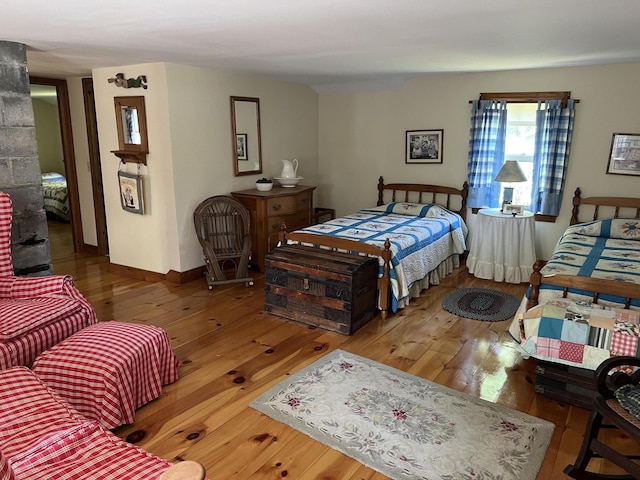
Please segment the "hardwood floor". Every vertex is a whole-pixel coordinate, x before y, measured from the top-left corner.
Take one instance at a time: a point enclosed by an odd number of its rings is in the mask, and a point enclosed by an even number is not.
[[[107,259],[75,254],[59,245],[51,248],[54,272],[72,274],[78,288],[93,305],[101,321],[113,320],[158,325],[167,331],[180,363],[180,380],[165,387],[163,396],[137,410],[135,424],[115,429],[116,434],[164,458],[197,460],[205,466],[210,479],[339,479],[378,480],[386,477],[282,424],[276,422],[248,407],[251,400],[287,376],[337,348],[358,354],[449,387],[555,422],[556,428],[538,479],[566,479],[561,470],[574,460],[579,449],[588,412],[537,396],[533,390],[533,364],[519,356],[506,329],[509,322],[488,323],[460,318],[445,311],[440,307],[443,297],[457,287],[481,286],[503,290],[521,297],[526,285],[501,284],[475,279],[463,266],[405,309],[383,321],[378,317],[349,337],[283,320],[264,313],[264,275],[254,272],[255,286],[247,288],[242,284],[217,287],[210,292],[204,279],[180,285],[163,282],[151,283],[109,274]],[[53,245],[64,232],[50,232]],[[618,472],[611,467],[606,473]]]

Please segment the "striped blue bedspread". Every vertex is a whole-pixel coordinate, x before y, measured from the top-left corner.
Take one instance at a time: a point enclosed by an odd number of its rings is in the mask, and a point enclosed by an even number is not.
[[[397,312],[399,301],[408,297],[410,288],[415,282],[423,280],[442,263],[454,255],[461,255],[466,247],[467,226],[459,215],[437,205],[405,203],[398,202],[369,209],[364,209],[352,214],[299,230],[306,233],[319,234],[359,241],[382,248],[386,239],[390,239],[392,256],[390,275],[392,294],[391,310]]]

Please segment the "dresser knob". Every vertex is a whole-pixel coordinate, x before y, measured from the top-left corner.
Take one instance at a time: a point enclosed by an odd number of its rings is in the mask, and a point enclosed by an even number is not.
[[[279,210],[280,210],[281,206],[280,204],[274,204],[273,206],[272,204],[272,209],[276,211]]]

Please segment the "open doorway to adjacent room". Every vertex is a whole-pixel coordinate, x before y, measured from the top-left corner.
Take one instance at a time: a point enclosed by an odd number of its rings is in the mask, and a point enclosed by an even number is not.
[[[88,174],[82,174],[85,179],[81,189],[78,183],[78,175],[71,122],[68,88],[66,80],[32,77],[30,81],[38,147],[38,153],[43,181],[43,191],[50,232],[49,238],[52,252],[58,255],[66,251],[75,252],[88,252],[100,255],[108,255],[108,247],[96,122],[93,94],[93,85],[91,79],[82,79],[83,98],[88,148],[88,163],[91,186],[88,185]],[[96,245],[85,243],[84,232],[86,228],[95,229]]]

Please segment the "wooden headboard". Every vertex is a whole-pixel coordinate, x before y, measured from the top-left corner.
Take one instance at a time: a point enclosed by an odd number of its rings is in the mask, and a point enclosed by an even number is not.
[[[622,197],[591,197],[581,198],[581,191],[579,187],[574,192],[572,214],[570,224],[571,225],[591,220],[596,220],[600,218],[619,218],[620,214],[620,209],[624,209],[625,218],[640,218],[640,198]],[[589,205],[593,206],[593,215],[591,219],[583,220],[578,219],[580,207],[584,205]],[[602,207],[604,212],[599,209]]]
[[[388,203],[397,201],[401,202],[432,203],[440,205],[459,214],[464,219],[466,219],[468,188],[468,182],[464,182],[462,189],[436,185],[401,183],[395,183],[385,184],[382,175],[378,182],[378,206]],[[385,203],[384,196],[385,191],[391,191],[391,199]],[[453,208],[452,204],[459,206],[459,210]],[[459,195],[460,199],[454,199]],[[452,196],[454,197],[453,203]]]

